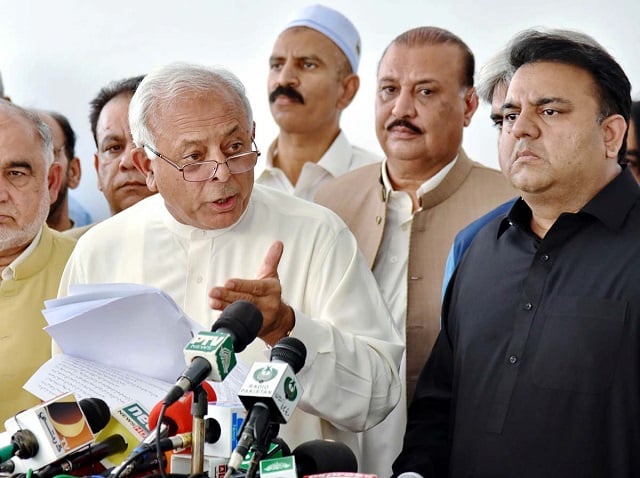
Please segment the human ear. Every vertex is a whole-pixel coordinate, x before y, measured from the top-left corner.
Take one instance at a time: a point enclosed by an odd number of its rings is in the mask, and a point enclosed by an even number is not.
[[[148,188],[153,192],[157,192],[157,187],[155,178],[153,170],[151,166],[151,161],[142,147],[132,149],[131,156],[132,154],[132,161],[134,165],[143,175]]]
[[[74,189],[78,187],[81,177],[81,165],[79,157],[74,157],[69,161],[68,170],[68,184],[69,188]]]
[[[601,124],[606,154],[607,158],[617,158],[623,143],[625,135],[628,125],[622,115],[616,114],[617,115],[612,115],[604,119]]]
[[[54,161],[50,166],[48,172],[48,188],[50,200],[50,204],[54,203],[58,197],[58,196],[62,182],[62,167],[59,163]]]
[[[359,88],[360,83],[358,75],[351,73],[341,80],[342,93],[338,100],[337,106],[341,111],[347,108],[354,98]]]
[[[477,94],[474,87],[471,87],[465,92],[464,97],[464,125],[465,127],[469,125],[474,114],[478,107],[479,103]]]

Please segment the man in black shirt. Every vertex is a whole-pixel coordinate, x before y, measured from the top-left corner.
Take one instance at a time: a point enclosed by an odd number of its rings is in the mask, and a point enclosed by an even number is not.
[[[605,477],[640,476],[640,190],[632,175],[617,164],[625,156],[625,138],[631,103],[629,81],[618,63],[602,48],[577,42],[553,34],[534,32],[513,44],[509,60],[515,71],[503,106],[504,120],[499,146],[501,169],[522,195],[504,220],[499,218],[480,231],[457,270],[445,297],[442,331],[421,376],[410,411],[403,451],[394,464],[394,475],[413,472],[423,476],[482,477]]]

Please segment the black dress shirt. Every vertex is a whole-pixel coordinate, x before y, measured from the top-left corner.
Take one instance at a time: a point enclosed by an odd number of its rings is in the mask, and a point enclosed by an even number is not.
[[[462,261],[444,300],[443,327],[431,356],[422,372],[410,410],[403,451],[394,464],[395,475],[409,470],[427,476],[478,477],[617,477],[640,476],[640,190],[630,173],[624,170],[576,214],[562,214],[542,240],[533,234],[530,227],[531,211],[522,198],[516,202],[507,217],[490,223],[477,236]]]

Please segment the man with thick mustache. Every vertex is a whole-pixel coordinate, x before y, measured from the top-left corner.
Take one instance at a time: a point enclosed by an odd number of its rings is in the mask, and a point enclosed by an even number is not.
[[[257,304],[265,320],[257,338],[238,357],[247,364],[263,360],[268,348],[289,334],[300,339],[308,348],[305,366],[298,374],[305,393],[290,422],[280,432],[291,447],[311,439],[329,438],[345,443],[360,457],[356,433],[380,422],[400,399],[401,385],[397,370],[404,348],[374,280],[348,228],[330,210],[254,182],[254,168],[259,155],[251,109],[242,84],[228,71],[174,63],[148,75],[131,98],[129,116],[134,143],[133,160],[145,178],[150,190],[158,192],[99,224],[82,237],[64,272],[60,293],[67,295],[69,286],[76,283],[129,282],[152,285],[166,291],[187,314],[208,330],[225,307],[240,298]]]
[[[359,34],[352,23],[336,10],[320,5],[312,5],[295,12],[276,41],[269,61],[270,69],[268,80],[269,103],[272,115],[281,130],[267,152],[266,167],[257,182],[312,201],[319,184],[351,170],[381,160],[376,155],[350,144],[340,126],[340,116],[354,98],[360,85],[357,73],[361,50]]]
[[[516,194],[499,172],[485,167],[469,159],[462,148],[463,129],[469,124],[478,104],[473,84],[474,58],[466,44],[451,32],[433,27],[420,27],[403,33],[393,40],[382,55],[377,73],[376,132],[387,159],[381,165],[370,165],[342,176],[321,187],[316,196],[316,201],[336,211],[352,229],[391,310],[397,329],[406,340],[406,367],[401,368],[401,377],[406,376],[406,396],[410,401],[420,371],[435,341],[440,325],[440,296],[446,258],[456,233],[468,223]],[[391,472],[391,463],[400,450],[406,416],[405,398],[383,424],[366,433],[363,438],[364,457],[369,459],[366,470],[388,477]]]

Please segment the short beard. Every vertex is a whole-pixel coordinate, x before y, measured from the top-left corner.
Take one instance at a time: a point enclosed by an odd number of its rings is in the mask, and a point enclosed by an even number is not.
[[[45,188],[45,192],[39,205],[37,214],[33,221],[20,230],[4,230],[0,228],[0,250],[5,251],[23,246],[26,248],[31,243],[46,220],[50,209],[50,204],[48,190]]]

